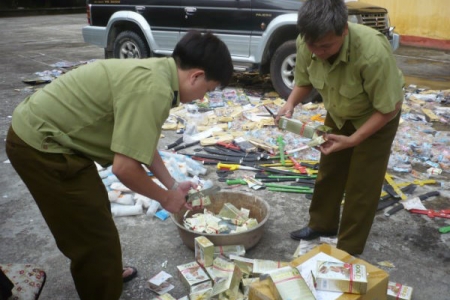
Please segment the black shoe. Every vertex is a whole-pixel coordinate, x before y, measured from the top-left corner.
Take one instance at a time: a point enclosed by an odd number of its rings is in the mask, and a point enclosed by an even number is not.
[[[305,227],[301,229],[290,233],[290,237],[295,240],[310,240],[315,239],[321,236],[327,236],[325,237],[333,236],[337,234],[336,232],[331,233],[323,232],[316,231],[308,227]]]

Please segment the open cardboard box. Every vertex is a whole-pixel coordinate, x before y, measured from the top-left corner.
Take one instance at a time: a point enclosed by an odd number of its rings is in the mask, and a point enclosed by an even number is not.
[[[363,295],[352,294],[344,293],[336,299],[341,300],[387,300],[387,289],[389,278],[389,274],[386,272],[360,259],[358,259],[345,252],[327,244],[322,244],[303,255],[290,262],[290,266],[297,267],[321,252],[333,257],[341,261],[356,264],[365,264],[368,275],[368,284],[367,293]],[[275,299],[270,290],[269,280],[262,281],[256,281],[250,285],[249,300],[273,300]]]

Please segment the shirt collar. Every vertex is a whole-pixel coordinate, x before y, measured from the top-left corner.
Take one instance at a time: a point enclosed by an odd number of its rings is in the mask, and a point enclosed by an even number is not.
[[[349,25],[349,30],[347,35],[345,36],[343,44],[342,44],[338,58],[335,60],[338,61],[349,62],[350,58],[350,49],[349,45],[350,35],[350,27]],[[318,59],[314,53],[311,53],[311,59],[314,60],[318,60]]]
[[[172,101],[172,107],[177,107],[180,103],[179,86],[177,67],[175,61],[172,57],[169,57],[168,60],[171,76],[171,87],[174,93],[174,97]]]

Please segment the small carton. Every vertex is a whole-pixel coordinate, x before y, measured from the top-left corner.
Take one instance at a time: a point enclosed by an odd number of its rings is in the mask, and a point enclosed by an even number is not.
[[[243,278],[248,278],[252,276],[253,274],[253,268],[254,260],[240,256],[235,255],[231,254],[233,255],[230,255],[229,259],[232,260],[241,271],[243,276]]]
[[[167,292],[166,294],[160,295],[156,297],[152,298],[152,300],[176,300],[176,298],[175,298],[169,294]]]
[[[212,273],[214,282],[213,291],[213,297],[221,299],[221,298],[228,299],[236,299],[238,292],[240,283],[242,278],[242,274],[239,268],[232,262],[225,259],[221,257],[217,257],[214,261],[210,274]]]
[[[222,217],[222,218],[231,220],[231,223],[239,226],[243,224],[248,220],[248,216],[247,211],[243,210],[240,210],[231,203],[224,203],[223,207],[222,208],[219,212],[218,216]]]
[[[190,203],[193,208],[198,209],[204,208],[212,203],[210,197],[206,195],[201,194],[201,191],[191,190],[188,193],[188,198],[187,202]]]
[[[329,127],[318,122],[303,122],[299,120],[287,118],[285,117],[281,117],[278,123],[279,128],[311,139],[315,139],[323,134],[331,132],[332,128]]]
[[[262,140],[255,138],[249,138],[248,141],[257,147],[267,151],[268,152],[273,155],[275,155],[279,154],[280,151],[278,146],[275,146],[265,142]]]
[[[273,271],[269,272],[270,289],[276,300],[296,300],[294,299],[303,300],[314,300],[316,299],[304,280],[297,269],[289,266],[280,268]]]
[[[212,286],[212,282],[208,276],[199,264],[195,261],[196,262],[192,262],[177,266],[179,278],[186,286],[190,290],[195,286],[199,284],[204,284]]]
[[[211,266],[213,262],[214,250],[214,244],[207,238],[203,236],[199,236],[194,239],[195,260],[203,267],[206,267]]]
[[[251,284],[257,281],[259,281],[259,278],[243,278],[241,284],[243,295],[248,297],[249,292]]]
[[[208,288],[206,289],[200,290],[191,292],[189,295],[189,300],[204,300],[211,299],[213,290],[212,288]]]
[[[413,289],[412,287],[407,286],[397,283],[393,282],[389,282],[388,284],[387,295],[387,299],[390,300],[411,300]]]
[[[148,281],[148,285],[151,290],[159,294],[160,295],[166,294],[167,293],[175,287],[168,281],[172,278],[172,276],[164,271],[162,271],[150,279]]]
[[[355,294],[365,294],[367,290],[367,274],[365,266],[361,264],[354,264],[342,262],[326,261],[317,261],[316,281],[317,287],[316,285],[317,290],[334,291]]]
[[[289,265],[289,262],[275,261],[258,259],[254,259],[253,262],[253,274],[255,275],[259,275],[267,273],[273,270],[281,268]]]
[[[220,255],[227,256],[229,259],[230,255],[243,256],[244,256],[246,252],[244,245],[226,245],[224,246],[215,246],[214,249],[214,258]]]

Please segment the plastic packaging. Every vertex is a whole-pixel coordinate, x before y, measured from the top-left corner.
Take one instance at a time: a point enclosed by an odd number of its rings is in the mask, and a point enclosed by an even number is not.
[[[113,216],[117,217],[126,216],[130,216],[143,214],[143,209],[141,205],[140,204],[132,205],[127,205],[115,204],[111,206],[111,212]]]

